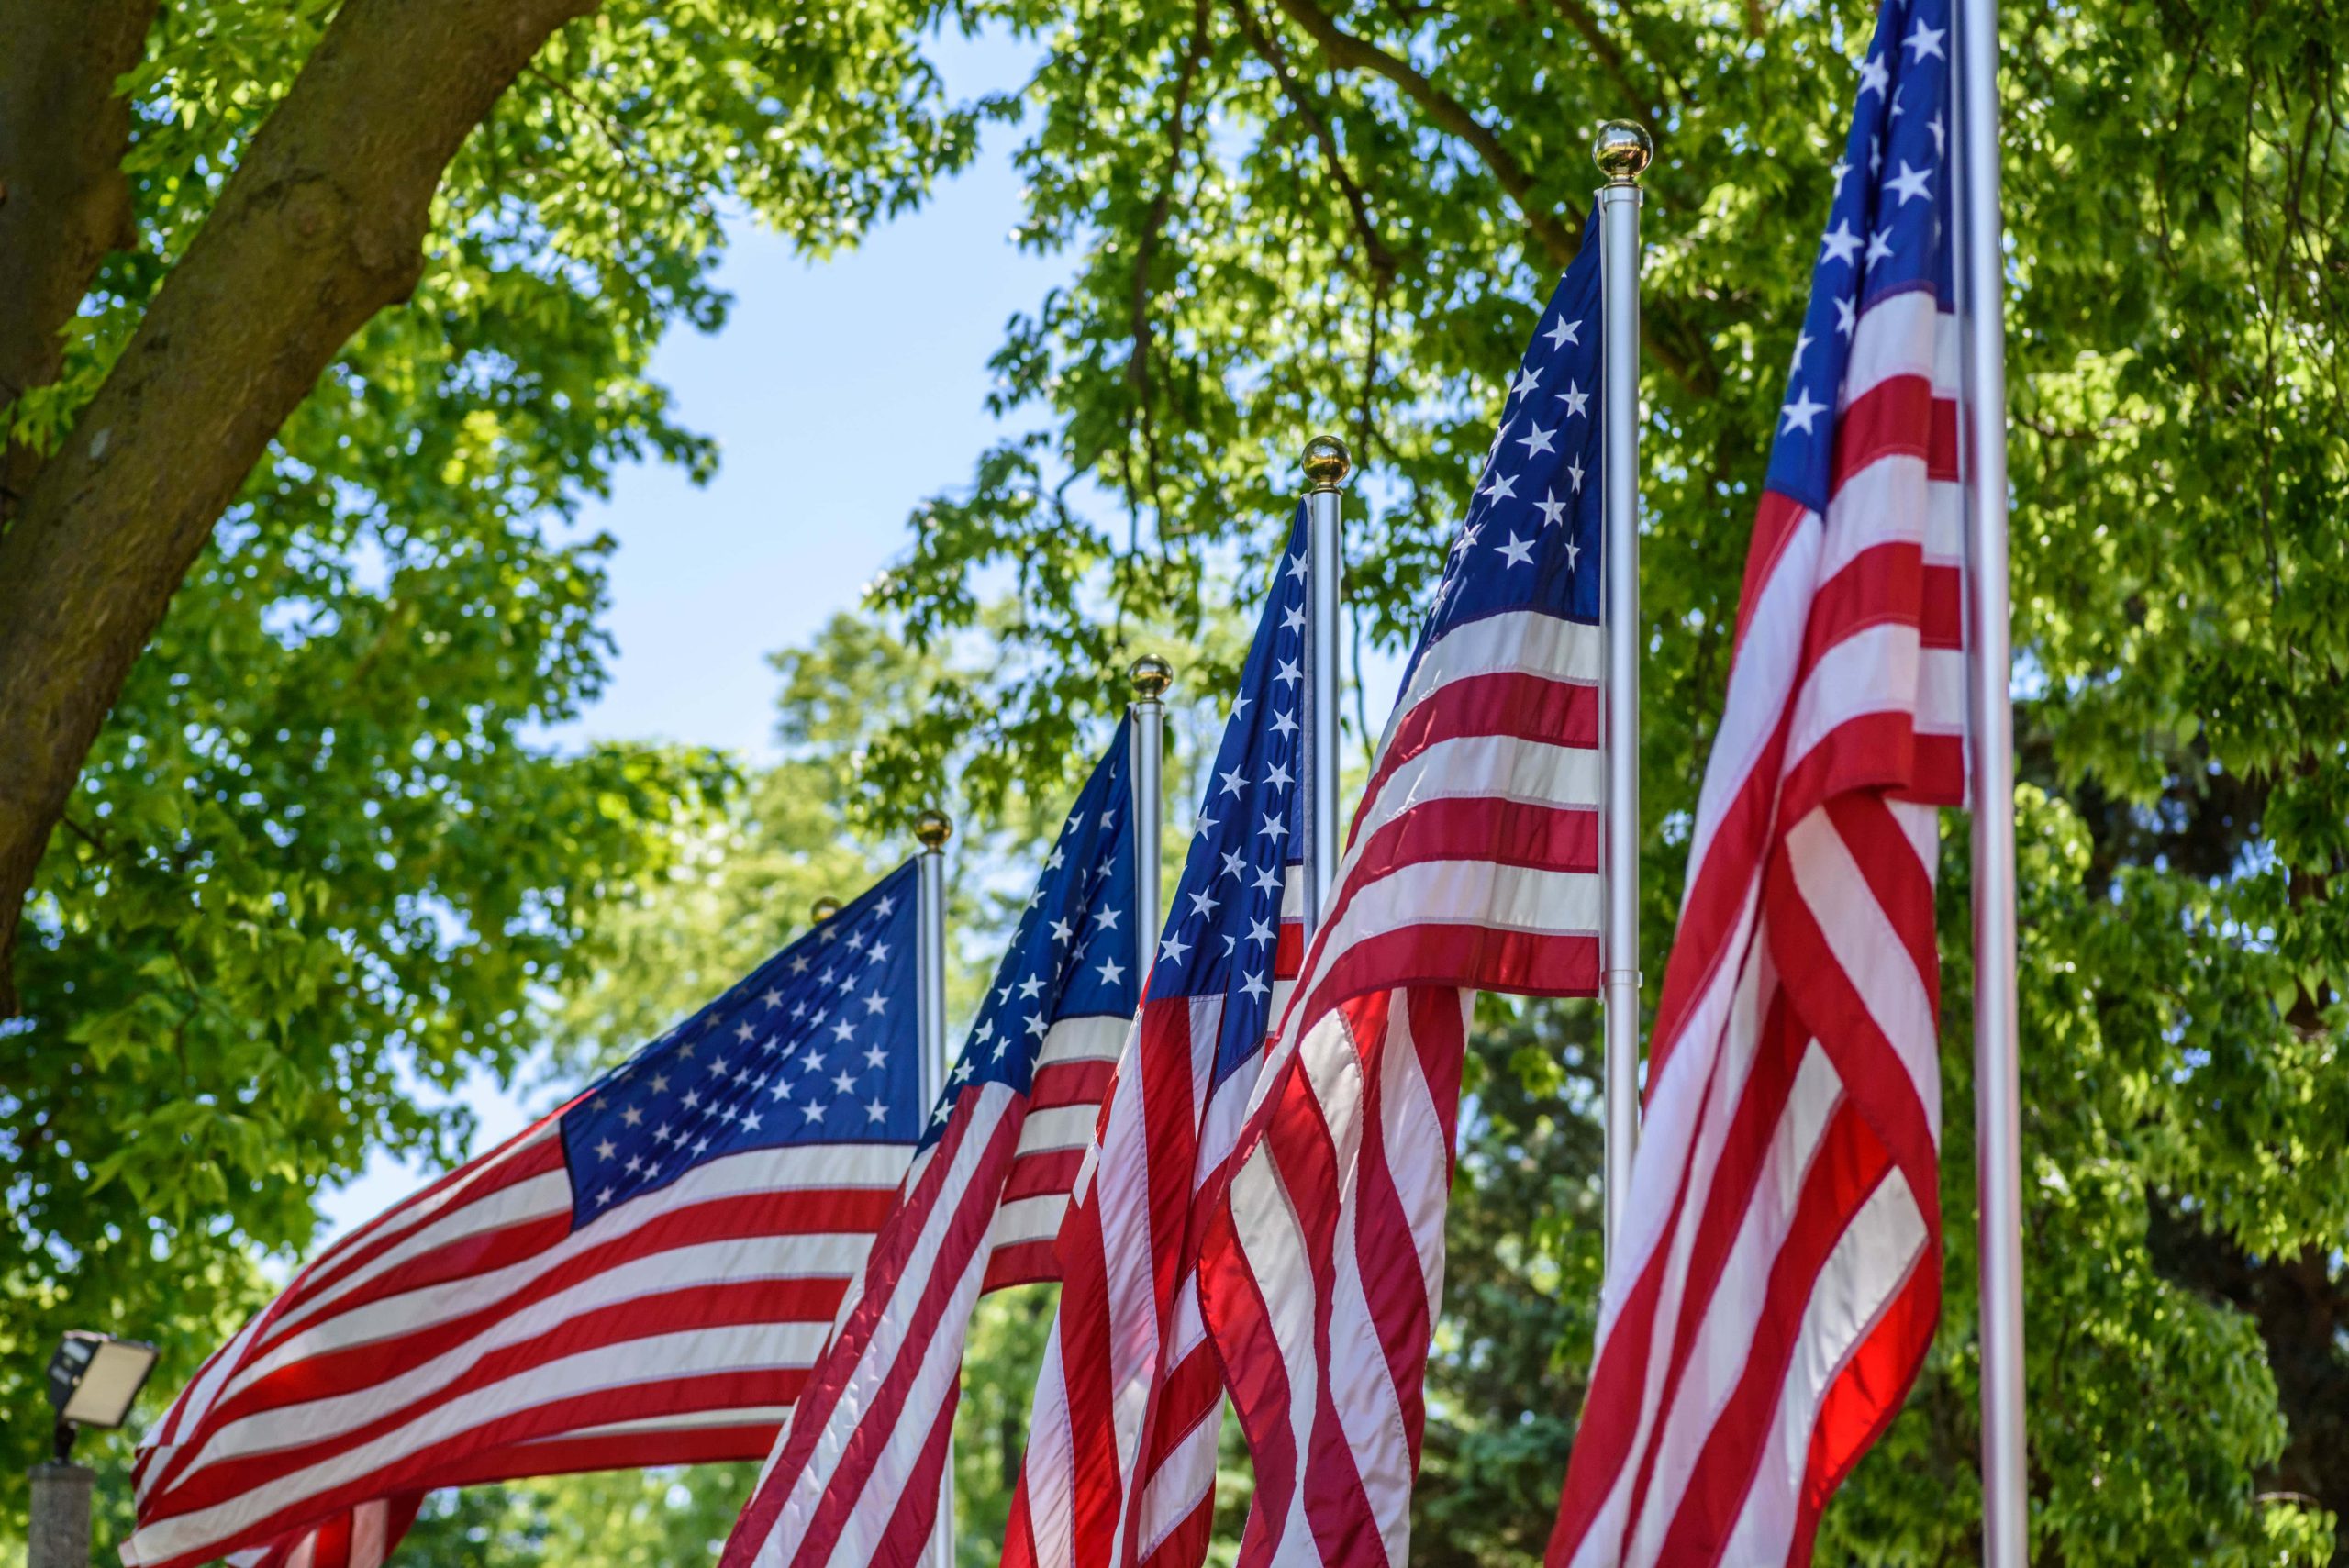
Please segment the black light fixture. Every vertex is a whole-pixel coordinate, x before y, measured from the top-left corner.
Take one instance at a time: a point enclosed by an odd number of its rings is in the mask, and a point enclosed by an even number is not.
[[[60,1463],[67,1462],[79,1427],[116,1429],[127,1421],[135,1398],[151,1372],[159,1352],[154,1345],[93,1331],[70,1330],[63,1337],[48,1367],[49,1396],[56,1412],[55,1457]]]

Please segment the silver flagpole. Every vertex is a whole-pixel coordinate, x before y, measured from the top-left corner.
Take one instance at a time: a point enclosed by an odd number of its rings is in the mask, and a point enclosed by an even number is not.
[[[1174,679],[1171,664],[1155,655],[1136,658],[1129,670],[1133,697],[1130,709],[1132,735],[1132,781],[1136,886],[1135,933],[1138,982],[1146,986],[1159,936],[1162,846],[1163,698]]]
[[[922,1116],[928,1117],[944,1088],[948,1070],[945,982],[945,895],[942,851],[952,831],[952,820],[944,812],[933,808],[920,813],[914,832],[920,846],[918,974],[921,1051]],[[931,1537],[930,1555],[933,1568],[952,1568],[954,1562],[953,1451],[950,1434],[941,1474],[938,1518]]]
[[[1602,844],[1603,906],[1601,940],[1604,1050],[1604,1234],[1611,1256],[1629,1191],[1638,1130],[1641,974],[1638,936],[1640,821],[1638,747],[1641,641],[1638,554],[1640,189],[1636,181],[1653,157],[1649,133],[1633,122],[1612,120],[1599,126],[1592,154],[1607,183],[1598,193],[1602,249],[1603,339],[1603,634],[1602,727],[1606,776]]]
[[[1308,934],[1319,928],[1339,858],[1339,736],[1338,662],[1340,586],[1342,569],[1340,527],[1343,486],[1352,466],[1349,450],[1336,437],[1318,436],[1304,450],[1304,469],[1308,481],[1308,504],[1307,776],[1310,783],[1304,922]]]
[[[1997,82],[1997,0],[1960,0],[1955,8],[1956,290],[1961,332],[1962,454],[1966,547],[1968,718],[1971,755],[1973,911],[1976,984],[1975,1002],[1984,1557],[1987,1568],[2024,1568],[2028,1561],[2025,1399],[2021,1237],[2021,1176],[2009,575],[2008,484],[2003,348],[2003,270]]]

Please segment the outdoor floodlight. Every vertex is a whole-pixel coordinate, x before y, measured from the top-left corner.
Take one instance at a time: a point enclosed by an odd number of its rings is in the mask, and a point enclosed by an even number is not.
[[[49,1394],[57,1413],[57,1452],[61,1462],[69,1452],[76,1429],[83,1426],[109,1429],[121,1427],[128,1417],[134,1400],[150,1373],[159,1353],[154,1345],[91,1331],[72,1330],[65,1333],[48,1368]]]

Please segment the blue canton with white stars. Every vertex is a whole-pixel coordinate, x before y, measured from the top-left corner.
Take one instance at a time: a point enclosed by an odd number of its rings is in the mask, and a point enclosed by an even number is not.
[[[1136,961],[1134,834],[1128,727],[1123,725],[1089,778],[1057,838],[964,1047],[924,1131],[922,1148],[940,1139],[965,1089],[997,1082],[1024,1095],[1031,1089],[1038,1055],[1051,1027],[1064,1018],[1103,1016],[1130,1018],[1138,1005],[1141,983]]]
[[[1425,621],[1412,666],[1431,644],[1464,623],[1510,611],[1532,610],[1594,625],[1600,614],[1602,338],[1598,222],[1596,211],[1585,224],[1583,245],[1543,310],[1524,356],[1506,387],[1503,416]]]
[[[1305,509],[1299,506],[1243,668],[1176,893],[1162,930],[1150,984],[1152,999],[1221,995],[1225,999],[1215,1052],[1214,1084],[1220,1084],[1261,1050],[1267,1030],[1286,868],[1300,862],[1305,851],[1303,710],[1307,575]]]
[[[921,1122],[918,1030],[916,866],[910,861],[598,1081],[561,1115],[561,1132],[573,1188],[574,1230],[622,1204],[661,1190],[706,1162],[749,1150],[830,1143],[914,1143]]]
[[[1822,515],[1830,500],[1838,398],[1860,315],[1898,292],[1931,290],[1944,308],[1952,303],[1951,189],[1949,152],[1950,35],[1947,0],[1892,0],[1880,10],[1876,33],[1861,67],[1854,112],[1842,155],[1831,170],[1834,194],[1775,439],[1767,487]]]

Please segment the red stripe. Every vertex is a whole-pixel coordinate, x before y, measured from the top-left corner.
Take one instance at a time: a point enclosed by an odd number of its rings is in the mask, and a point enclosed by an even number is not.
[[[939,1188],[906,1228],[926,1232],[940,1219],[946,1226],[913,1314],[894,1343],[882,1345],[888,1369],[874,1386],[867,1354],[878,1342],[874,1334],[905,1275],[904,1257],[887,1270],[874,1269],[856,1315],[858,1333],[844,1326],[817,1378],[828,1392],[821,1421],[796,1411],[789,1443],[796,1448],[803,1429],[822,1437],[838,1408],[839,1390],[853,1379],[868,1396],[791,1561],[794,1568],[814,1568],[829,1556],[851,1513],[859,1507],[869,1478],[900,1428],[910,1385],[918,1377],[930,1343],[948,1317],[956,1284],[985,1241],[1019,1132],[1020,1117],[1016,1104],[1001,1117],[959,1193]],[[786,1498],[804,1469],[811,1444],[796,1462],[776,1464],[757,1500]],[[965,1091],[960,1122],[974,1122],[983,1090]],[[747,1533],[740,1524],[727,1548],[729,1562]],[[770,1533],[772,1523],[750,1534],[746,1542],[752,1550]],[[925,1501],[933,1514],[938,1497],[934,1484]],[[941,1403],[945,1413],[954,1405],[952,1393]],[[950,1330],[959,1336],[963,1325],[958,1319]],[[951,1211],[938,1216],[935,1209],[951,1203]]]
[[[846,1287],[843,1281],[748,1281],[695,1285],[638,1297],[570,1319],[527,1341],[493,1351],[472,1362],[461,1375],[371,1420],[343,1429],[328,1437],[306,1437],[295,1446],[217,1461],[190,1473],[161,1495],[152,1517],[185,1514],[254,1490],[388,1434],[449,1402],[562,1359],[602,1348],[675,1332],[769,1323],[829,1323]],[[560,1426],[525,1421],[508,1432],[517,1440],[563,1429]],[[467,1440],[461,1431],[428,1447],[435,1452]],[[626,1418],[597,1416],[588,1426]],[[515,1398],[528,1399],[527,1390],[517,1390]]]
[[[983,1294],[1018,1285],[1054,1282],[1060,1278],[1060,1267],[1054,1242],[1049,1239],[998,1246],[991,1251],[981,1287]]]
[[[1463,677],[1444,684],[1422,698],[1397,722],[1361,798],[1364,810],[1377,802],[1394,773],[1443,741],[1487,736],[1536,737],[1552,745],[1587,750],[1598,747],[1598,692],[1592,686],[1519,671]]]
[[[216,1408],[213,1429],[248,1415],[376,1386],[428,1362],[527,1309],[628,1263],[689,1246],[797,1235],[873,1232],[885,1218],[892,1195],[867,1188],[811,1193],[764,1192],[730,1195],[677,1207],[608,1241],[584,1248],[518,1284],[511,1293],[468,1314],[427,1321],[395,1337],[306,1355],[248,1385]],[[845,1275],[826,1276],[834,1305]],[[829,1306],[816,1310],[811,1320],[829,1320]],[[803,1282],[785,1280],[785,1292]]]
[[[1030,1111],[1082,1105],[1098,1105],[1108,1093],[1116,1067],[1116,1062],[1088,1059],[1044,1063],[1036,1070],[1030,1097]]]
[[[1082,1146],[1076,1148],[1047,1150],[1019,1155],[1007,1180],[1003,1196],[1006,1203],[1036,1196],[1067,1194],[1072,1191],[1087,1151]]]

